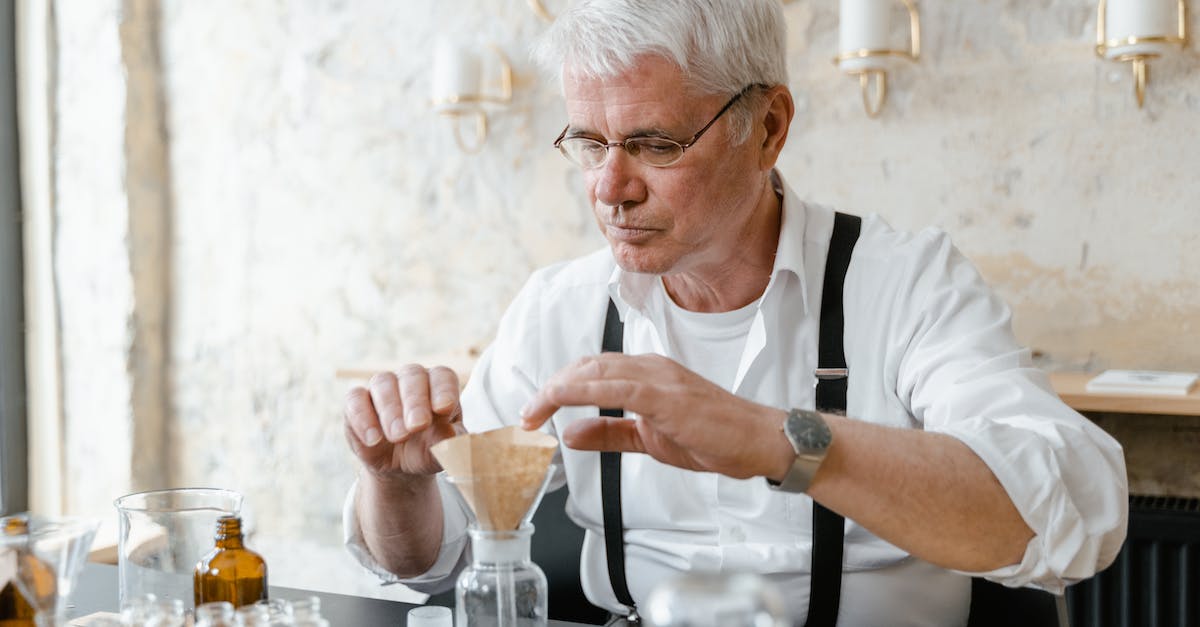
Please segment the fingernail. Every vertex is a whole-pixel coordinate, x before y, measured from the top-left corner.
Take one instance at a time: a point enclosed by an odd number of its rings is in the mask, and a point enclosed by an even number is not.
[[[450,396],[446,395],[440,395],[435,398],[434,403],[437,408],[442,409],[446,408],[452,404],[453,400]]]
[[[520,409],[519,414],[521,418],[526,419],[528,418],[532,411],[532,402],[526,404]]]
[[[404,427],[402,422],[399,418],[392,420],[390,428],[391,434],[393,439],[399,439],[402,435],[404,431]]]
[[[378,429],[371,427],[366,431],[365,438],[365,445],[373,447],[381,441],[382,435]]]

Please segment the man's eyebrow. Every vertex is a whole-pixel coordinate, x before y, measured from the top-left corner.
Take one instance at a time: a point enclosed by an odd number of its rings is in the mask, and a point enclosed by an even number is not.
[[[672,135],[662,128],[638,128],[626,137],[647,137],[673,139]]]
[[[568,124],[567,128],[564,135],[566,137],[582,137],[601,138],[600,134],[590,130],[573,126]]]
[[[673,135],[661,128],[653,127],[635,128],[630,134],[625,136],[625,139],[637,137],[642,137],[674,139]],[[598,133],[589,129],[568,125],[565,137],[585,137],[608,140]]]

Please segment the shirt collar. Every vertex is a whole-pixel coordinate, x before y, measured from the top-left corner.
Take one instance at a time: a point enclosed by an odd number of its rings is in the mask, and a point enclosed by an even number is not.
[[[780,235],[771,277],[765,292],[770,292],[779,281],[781,272],[789,272],[797,277],[804,309],[806,315],[809,307],[804,266],[804,246],[807,217],[806,207],[790,186],[786,184],[777,170],[771,170],[770,179],[774,191],[782,200]],[[616,304],[623,321],[630,306],[644,312],[650,297],[654,292],[660,279],[659,275],[625,272],[616,264],[608,282],[609,295]]]

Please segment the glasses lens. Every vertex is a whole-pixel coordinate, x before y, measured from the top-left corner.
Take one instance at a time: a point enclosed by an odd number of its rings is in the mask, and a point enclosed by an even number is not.
[[[602,143],[596,140],[584,137],[564,138],[559,145],[560,151],[571,161],[584,168],[595,168],[604,162],[608,148]]]
[[[682,157],[684,150],[681,145],[671,140],[663,138],[634,138],[626,142],[626,150],[632,155],[648,165],[659,167],[671,165],[676,162]]]

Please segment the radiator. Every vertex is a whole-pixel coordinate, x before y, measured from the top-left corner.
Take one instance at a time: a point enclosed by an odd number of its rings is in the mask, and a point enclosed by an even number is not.
[[[1200,627],[1200,499],[1140,496],[1130,496],[1128,536],[1126,542],[1114,563],[1097,576],[1068,588],[1066,596],[1070,627]]]

